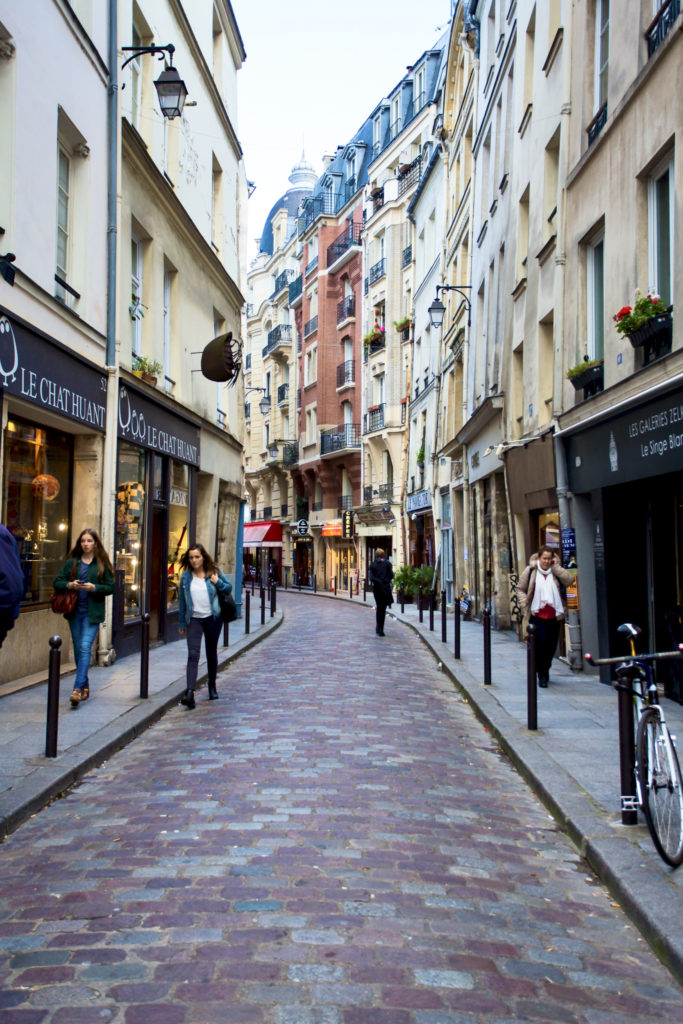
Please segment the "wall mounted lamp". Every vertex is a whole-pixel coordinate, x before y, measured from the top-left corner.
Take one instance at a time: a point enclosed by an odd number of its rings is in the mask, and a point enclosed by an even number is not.
[[[136,47],[132,46],[122,47],[123,51],[131,52],[131,56],[121,65],[121,71],[136,57],[143,54],[160,54],[159,59],[164,60],[164,53],[168,52],[170,66],[164,70],[154,84],[157,91],[160,106],[163,116],[169,120],[182,115],[183,109],[188,92],[184,82],[180,77],[178,71],[173,65],[173,55],[176,49],[172,43],[161,47],[155,45]]]
[[[498,459],[502,460],[504,454],[510,449],[520,447],[526,447],[534,439],[530,438],[529,438],[508,442],[501,442],[497,444],[488,446],[483,453],[484,458],[489,455],[495,453]]]
[[[15,269],[12,265],[16,259],[15,253],[9,252],[4,255],[0,256],[0,274],[8,284],[13,286],[15,275]]]
[[[259,402],[259,409],[262,415],[265,415],[269,412],[271,404],[271,399],[265,388],[259,387],[245,387],[245,394],[252,391],[258,391],[262,393],[263,397]]]
[[[274,439],[268,446],[268,451],[270,458],[274,459],[277,458],[278,452],[278,445],[283,444],[295,444],[297,443],[296,439]]]
[[[465,293],[464,289],[472,289],[469,285],[454,286],[448,285],[436,285],[436,298],[428,309],[431,325],[436,329],[440,328],[443,324],[445,313],[445,307],[439,296],[439,291],[456,291],[461,295],[466,305],[468,317],[467,326],[471,327],[471,302],[469,296]]]

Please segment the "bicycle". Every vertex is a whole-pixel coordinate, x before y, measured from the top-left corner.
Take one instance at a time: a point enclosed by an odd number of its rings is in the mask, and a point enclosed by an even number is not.
[[[589,664],[597,666],[611,664],[617,664],[615,688],[630,695],[632,700],[635,741],[635,759],[633,766],[637,804],[643,812],[655,848],[665,862],[675,868],[683,862],[683,781],[674,741],[667,726],[663,709],[658,700],[658,692],[648,662],[666,658],[677,658],[683,656],[683,643],[674,651],[637,655],[635,648],[635,639],[641,632],[640,628],[630,623],[625,623],[618,627],[618,632],[628,637],[631,655],[625,661],[623,657],[597,659],[586,653],[585,658]],[[622,804],[628,810],[628,797],[622,797]],[[632,732],[630,745],[634,745]]]

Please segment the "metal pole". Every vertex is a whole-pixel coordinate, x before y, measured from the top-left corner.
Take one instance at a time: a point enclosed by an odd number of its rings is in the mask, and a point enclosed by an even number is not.
[[[147,699],[149,695],[148,691],[149,669],[149,646],[150,624],[150,614],[146,611],[142,617],[141,644],[140,683],[140,699]]]
[[[527,631],[527,728],[530,730],[537,730],[537,699],[536,676],[536,626],[530,622]]]
[[[433,590],[430,590],[429,597],[429,627],[430,631],[434,631],[435,594]]]
[[[277,586],[274,580],[271,587],[271,592],[270,613],[271,619],[274,615],[276,610],[276,600]]]
[[[482,618],[483,624],[484,658],[484,685],[491,685],[491,609],[488,602],[484,609]]]
[[[224,621],[223,636],[223,646],[226,647],[229,645],[229,623]]]
[[[402,615],[405,611],[405,594],[402,586],[399,590],[399,596],[401,608]]]
[[[447,643],[447,619],[446,596],[446,591],[442,589],[441,594],[441,636],[442,642]]]
[[[423,621],[423,599],[422,601],[423,594],[422,587],[418,587],[418,602],[419,622],[422,623]]]
[[[284,585],[284,589],[287,590],[288,588],[288,578],[289,568],[285,566],[284,576],[285,574]]]
[[[251,583],[252,581],[252,590],[251,592],[253,596],[255,592],[256,571],[255,573],[255,569],[253,573]]]
[[[301,573],[298,573],[298,585],[299,593],[301,590]]]
[[[363,601],[366,602],[367,600],[367,577],[364,577],[363,584]]]
[[[313,575],[313,590],[314,594],[317,593],[317,578],[315,572]]]
[[[250,632],[250,602],[251,596],[248,589],[245,594],[245,635],[248,635]]]
[[[61,652],[62,638],[57,635],[50,638],[49,643],[50,647],[49,660],[48,692],[45,757],[57,757],[58,720]]]
[[[335,575],[333,578],[333,593],[336,598],[337,590],[337,578]]]
[[[261,625],[265,625],[265,589],[262,585],[260,588],[260,595],[261,617]]]
[[[456,591],[455,596],[454,637],[454,658],[458,660],[461,658],[461,616],[460,601]]]
[[[350,599],[353,599],[353,579],[351,574],[349,574],[349,595]]]
[[[621,798],[621,820],[623,825],[636,825],[638,820],[637,811],[637,795],[635,777],[635,744],[633,710],[633,699],[628,679],[619,679],[618,702],[620,768]]]

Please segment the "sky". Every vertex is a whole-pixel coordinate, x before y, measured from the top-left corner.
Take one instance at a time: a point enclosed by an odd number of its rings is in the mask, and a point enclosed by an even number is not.
[[[383,97],[387,95],[418,57],[435,43],[448,26],[451,0],[346,0],[342,5],[322,0],[231,0],[247,57],[237,77],[238,99],[238,134],[243,150],[247,178],[257,186],[248,204],[248,263],[257,255],[254,239],[260,236],[269,210],[290,186],[287,178],[303,152],[319,176],[323,171],[322,156],[347,143]]]

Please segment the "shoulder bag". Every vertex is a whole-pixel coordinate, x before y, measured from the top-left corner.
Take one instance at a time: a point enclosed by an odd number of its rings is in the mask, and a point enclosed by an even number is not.
[[[48,601],[53,612],[57,614],[67,615],[72,613],[75,609],[77,604],[79,595],[77,591],[73,589],[64,591],[59,591],[53,590]],[[73,559],[71,575],[71,580],[75,579],[76,563],[76,559]]]

